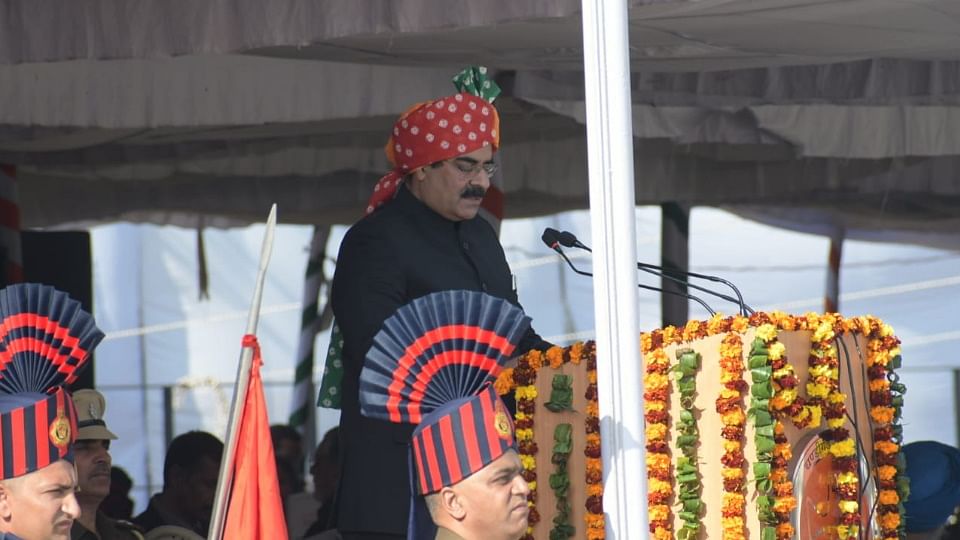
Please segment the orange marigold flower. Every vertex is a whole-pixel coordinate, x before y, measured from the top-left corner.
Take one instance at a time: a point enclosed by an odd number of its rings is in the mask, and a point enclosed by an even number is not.
[[[882,528],[886,530],[890,530],[898,528],[900,525],[900,517],[899,513],[890,512],[880,515],[880,523]]]
[[[597,402],[591,401],[587,403],[586,409],[586,413],[588,416],[597,417],[599,416],[599,406]]]
[[[883,424],[892,423],[894,416],[896,410],[892,407],[886,407],[880,406],[871,408],[871,417],[878,423]]]
[[[879,379],[874,379],[869,382],[869,388],[871,392],[876,392],[885,391],[889,389],[890,385],[889,381],[883,378]]]
[[[591,384],[596,384],[597,382],[597,374],[596,370],[589,370],[587,374],[588,378],[588,382]]]
[[[538,350],[531,350],[526,357],[528,365],[534,370],[538,370],[542,367],[543,361],[542,353]]]
[[[515,386],[513,379],[514,368],[505,368],[498,376],[494,384],[494,388],[498,395],[504,395],[510,392]]]
[[[673,536],[671,531],[663,528],[658,528],[654,531],[653,540],[673,540]]]
[[[888,441],[876,441],[874,444],[874,449],[882,453],[890,455],[899,452],[899,446],[895,443]]]
[[[731,330],[741,334],[746,331],[749,326],[749,318],[739,315],[737,315],[732,318],[731,325]]]
[[[605,530],[601,528],[588,528],[586,532],[587,540],[605,540]]]
[[[587,496],[602,496],[603,492],[603,488],[602,484],[587,484]]]
[[[897,492],[893,490],[881,490],[879,494],[879,498],[880,504],[885,505],[895,505],[899,503],[900,499]]]
[[[597,514],[587,513],[584,519],[586,523],[588,528],[593,529],[599,529],[603,530],[605,526],[604,515],[602,514]]]
[[[581,361],[584,347],[583,343],[578,341],[572,344],[569,349],[570,362],[577,366]]]
[[[563,349],[558,346],[554,346],[547,350],[545,354],[551,368],[558,369],[563,363]]]
[[[880,480],[889,480],[893,479],[896,475],[897,471],[894,466],[885,465],[877,468],[877,475]]]
[[[779,513],[788,513],[792,511],[797,506],[797,502],[795,497],[789,496],[790,497],[785,496],[783,497],[777,497],[774,502],[773,507],[774,512]]]
[[[795,532],[794,528],[790,522],[779,524],[776,528],[776,534],[778,538],[793,538]]]

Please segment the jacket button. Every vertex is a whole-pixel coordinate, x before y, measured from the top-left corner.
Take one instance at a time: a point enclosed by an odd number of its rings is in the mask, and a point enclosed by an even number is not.
[[[481,286],[482,291],[485,292],[488,290],[487,284],[486,283],[482,283]]]
[[[465,250],[469,250],[469,242],[467,241],[463,241],[462,244],[463,249]]]

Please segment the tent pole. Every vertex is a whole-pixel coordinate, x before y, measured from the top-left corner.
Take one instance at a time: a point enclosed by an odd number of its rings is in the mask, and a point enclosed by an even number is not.
[[[582,0],[587,137],[594,275],[594,298],[598,367],[599,402],[604,478],[604,505],[607,538],[636,539],[646,537],[647,522],[642,409],[642,383],[637,315],[638,294],[636,260],[635,203],[628,35],[628,12],[625,0]]]
[[[690,208],[687,204],[675,202],[666,202],[661,205],[661,266],[666,270],[678,270],[685,272],[689,270],[689,224]],[[661,321],[663,326],[671,325],[681,327],[689,320],[689,300],[684,297],[672,294],[661,293]],[[684,284],[662,277],[660,287],[665,291],[674,291],[685,294],[689,293],[685,282]]]
[[[824,300],[824,312],[827,313],[839,312],[839,290],[840,268],[843,242],[845,235],[843,229],[836,229],[831,235],[830,239],[828,261],[828,267]]]

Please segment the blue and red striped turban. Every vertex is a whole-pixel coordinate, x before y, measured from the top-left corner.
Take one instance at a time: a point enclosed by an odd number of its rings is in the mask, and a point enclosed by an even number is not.
[[[72,383],[89,360],[89,354],[105,335],[96,327],[91,315],[82,310],[79,303],[64,293],[48,286],[28,283],[13,285],[0,290],[0,479],[15,478],[43,468],[61,459],[72,460],[72,445],[77,435],[77,415],[70,397],[62,385]]]

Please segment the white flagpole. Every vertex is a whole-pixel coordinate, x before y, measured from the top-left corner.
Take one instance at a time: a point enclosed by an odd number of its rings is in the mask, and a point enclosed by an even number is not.
[[[208,540],[221,540],[229,494],[232,486],[234,460],[236,451],[239,422],[242,415],[248,384],[253,355],[253,348],[243,347],[241,352],[224,449],[220,467],[219,476],[208,536]],[[256,284],[247,321],[246,334],[255,334],[257,327],[266,272],[272,249],[276,219],[276,204],[273,204],[267,220],[262,246]]]
[[[646,538],[647,522],[642,383],[637,315],[637,279],[635,233],[635,202],[628,31],[628,8],[626,0],[582,0],[586,114],[594,275],[594,304],[597,350],[597,366],[604,483],[603,505],[606,516],[606,537],[615,540]]]

